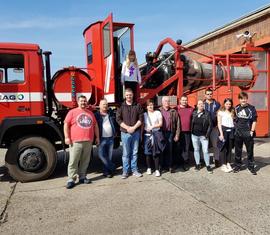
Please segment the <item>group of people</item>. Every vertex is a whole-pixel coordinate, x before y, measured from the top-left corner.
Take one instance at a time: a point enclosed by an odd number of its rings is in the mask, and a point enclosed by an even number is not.
[[[214,173],[210,163],[209,150],[209,143],[213,146],[215,166],[221,165],[220,169],[225,172],[237,172],[241,171],[243,143],[246,147],[248,160],[248,169],[252,174],[256,174],[254,163],[254,140],[257,118],[256,108],[248,103],[248,94],[244,92],[239,93],[239,104],[234,108],[232,99],[226,98],[221,106],[213,97],[213,91],[206,88],[204,100],[198,100],[195,109],[188,105],[188,97],[184,95],[180,98],[178,107],[171,108],[169,96],[162,97],[162,106],[155,110],[155,102],[149,98],[146,103],[146,110],[137,102],[136,93],[137,85],[142,81],[134,50],[130,52],[123,66],[121,81],[125,88],[124,95],[124,101],[116,111],[116,116],[109,108],[106,98],[100,100],[99,109],[95,114],[87,108],[87,98],[81,95],[78,99],[78,107],[69,111],[64,122],[64,128],[65,142],[69,147],[68,181],[66,187],[69,189],[74,187],[78,175],[79,183],[88,184],[92,181],[85,176],[90,161],[92,145],[95,140],[98,150],[98,154],[104,166],[103,175],[110,178],[114,176],[115,168],[112,158],[114,142],[120,128],[122,146],[123,150],[122,157],[122,178],[126,179],[131,175],[138,177],[142,176],[138,169],[137,162],[139,149],[142,145],[147,167],[146,174],[152,174],[152,161],[154,165],[154,176],[159,177],[163,171],[174,172],[174,161],[180,162],[185,171],[190,168],[191,158],[193,151],[195,162],[195,170],[199,171],[201,167],[201,152],[203,157],[206,168],[209,173]],[[235,154],[234,169],[232,165],[232,151],[235,147]]]
[[[248,162],[248,170],[255,175],[254,158],[254,140],[257,116],[255,107],[247,103],[248,97],[247,93],[241,92],[238,97],[240,102],[235,108],[231,99],[227,97],[221,105],[212,98],[213,92],[208,88],[205,93],[205,100],[198,100],[196,108],[189,107],[187,96],[182,96],[179,101],[179,105],[175,108],[171,108],[169,97],[162,97],[162,106],[158,109],[154,109],[155,105],[153,100],[147,100],[145,112],[141,105],[133,100],[133,91],[127,87],[125,91],[125,100],[117,110],[116,115],[110,110],[106,99],[100,100],[99,109],[95,114],[87,108],[87,98],[81,95],[78,100],[78,107],[68,112],[64,124],[65,143],[69,145],[70,153],[68,168],[68,177],[67,188],[73,188],[78,174],[80,183],[88,184],[92,182],[85,176],[90,159],[92,146],[95,139],[98,150],[98,154],[104,166],[103,175],[110,178],[114,176],[115,166],[112,159],[113,147],[117,132],[117,127],[120,126],[121,138],[123,151],[122,158],[122,178],[125,179],[131,175],[138,177],[142,176],[138,169],[137,163],[139,146],[142,145],[147,167],[146,174],[152,174],[152,161],[154,165],[154,173],[158,178],[164,170],[174,173],[174,160],[182,161],[183,170],[188,170],[191,162],[192,151],[195,161],[195,170],[199,171],[201,167],[201,153],[208,173],[213,173],[208,150],[210,141],[214,150],[214,161],[220,163],[220,169],[225,172],[240,172],[242,163],[242,153],[243,143],[246,147]],[[234,169],[232,165],[232,150],[235,146],[235,156]]]

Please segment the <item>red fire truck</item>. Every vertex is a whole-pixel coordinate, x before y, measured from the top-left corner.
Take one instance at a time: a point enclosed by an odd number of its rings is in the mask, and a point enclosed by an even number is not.
[[[65,150],[63,134],[63,120],[69,109],[75,107],[77,97],[82,94],[86,95],[91,105],[95,106],[102,97],[106,97],[111,106],[115,106],[122,101],[122,87],[120,81],[121,66],[129,50],[134,49],[133,32],[134,24],[113,22],[111,13],[106,20],[93,23],[86,28],[83,33],[85,39],[86,59],[86,69],[81,69],[74,67],[63,68],[55,73],[51,79],[50,68],[50,51],[43,52],[38,45],[32,44],[6,43],[0,43],[0,147],[7,149],[5,161],[10,174],[14,179],[23,182],[39,180],[49,177],[54,170],[57,162],[57,150]],[[229,90],[234,85],[246,88],[252,85],[256,77],[256,69],[253,64],[254,60],[250,54],[222,55],[203,55],[206,59],[203,63],[190,59],[186,54],[191,53],[198,53],[182,46],[180,40],[176,42],[168,38],[160,42],[155,52],[146,54],[146,63],[139,67],[143,76],[143,81],[139,89],[139,100],[143,105],[148,98],[156,98],[159,102],[160,96],[167,95],[177,99],[184,93],[189,93],[209,86],[216,87],[227,85]],[[162,49],[165,44],[170,44],[172,50],[164,53]]]

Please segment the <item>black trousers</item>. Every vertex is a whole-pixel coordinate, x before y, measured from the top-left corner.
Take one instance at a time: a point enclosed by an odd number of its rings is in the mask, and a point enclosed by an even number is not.
[[[247,151],[248,165],[249,166],[254,166],[254,139],[252,136],[246,137],[244,137],[236,135],[235,138],[235,161],[236,165],[240,166],[242,163],[242,151],[243,145],[244,143]]]
[[[153,159],[155,167],[155,170],[160,170],[159,155],[154,156],[150,155],[146,155],[146,158],[147,168],[151,168],[151,164],[152,160]]]
[[[170,168],[174,167],[173,166],[173,146],[174,140],[173,142],[174,135],[175,134],[169,131],[163,131],[164,136],[167,142],[166,141],[166,146],[164,151],[163,152],[160,157],[160,161],[163,169]]]
[[[230,132],[224,131],[223,132],[225,140],[226,141],[223,149],[220,155],[220,161],[221,165],[224,164],[231,163],[232,155],[232,150],[234,142],[234,139],[232,139],[231,134]],[[242,147],[241,148],[242,150]]]
[[[180,135],[178,143],[178,149],[180,153],[180,162],[187,162],[189,159],[189,153],[191,142],[191,132],[181,132]],[[179,156],[179,152],[177,155]]]

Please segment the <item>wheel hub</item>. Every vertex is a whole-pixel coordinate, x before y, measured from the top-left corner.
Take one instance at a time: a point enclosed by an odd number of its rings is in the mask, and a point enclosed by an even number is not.
[[[42,151],[38,148],[27,148],[27,149],[21,152],[19,158],[19,164],[22,169],[26,171],[35,171],[39,170],[42,166],[43,165],[44,155]]]

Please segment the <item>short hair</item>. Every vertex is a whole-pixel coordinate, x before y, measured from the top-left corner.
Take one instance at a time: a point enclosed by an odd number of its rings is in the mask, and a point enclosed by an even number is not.
[[[169,96],[163,96],[162,99],[162,103],[165,99],[169,99]]]
[[[242,91],[238,94],[238,99],[240,99],[247,98],[248,100],[248,94],[246,92]]]
[[[197,104],[200,102],[204,103],[205,102],[201,99],[198,99],[197,102]]]
[[[154,100],[152,99],[148,99],[147,98],[146,103],[147,106],[152,103],[153,104],[154,104]]]
[[[78,100],[82,98],[87,100],[87,97],[85,95],[82,95],[78,96],[77,100]]]
[[[179,98],[181,99],[184,98],[188,98],[188,96],[187,95],[183,95]]]
[[[133,93],[133,90],[131,88],[127,88],[126,87],[125,92],[128,92]]]
[[[105,101],[108,102],[106,98],[101,98],[99,103],[101,103],[101,101]]]
[[[213,94],[213,89],[212,88],[208,88],[205,90],[205,94],[208,92],[212,92]]]

